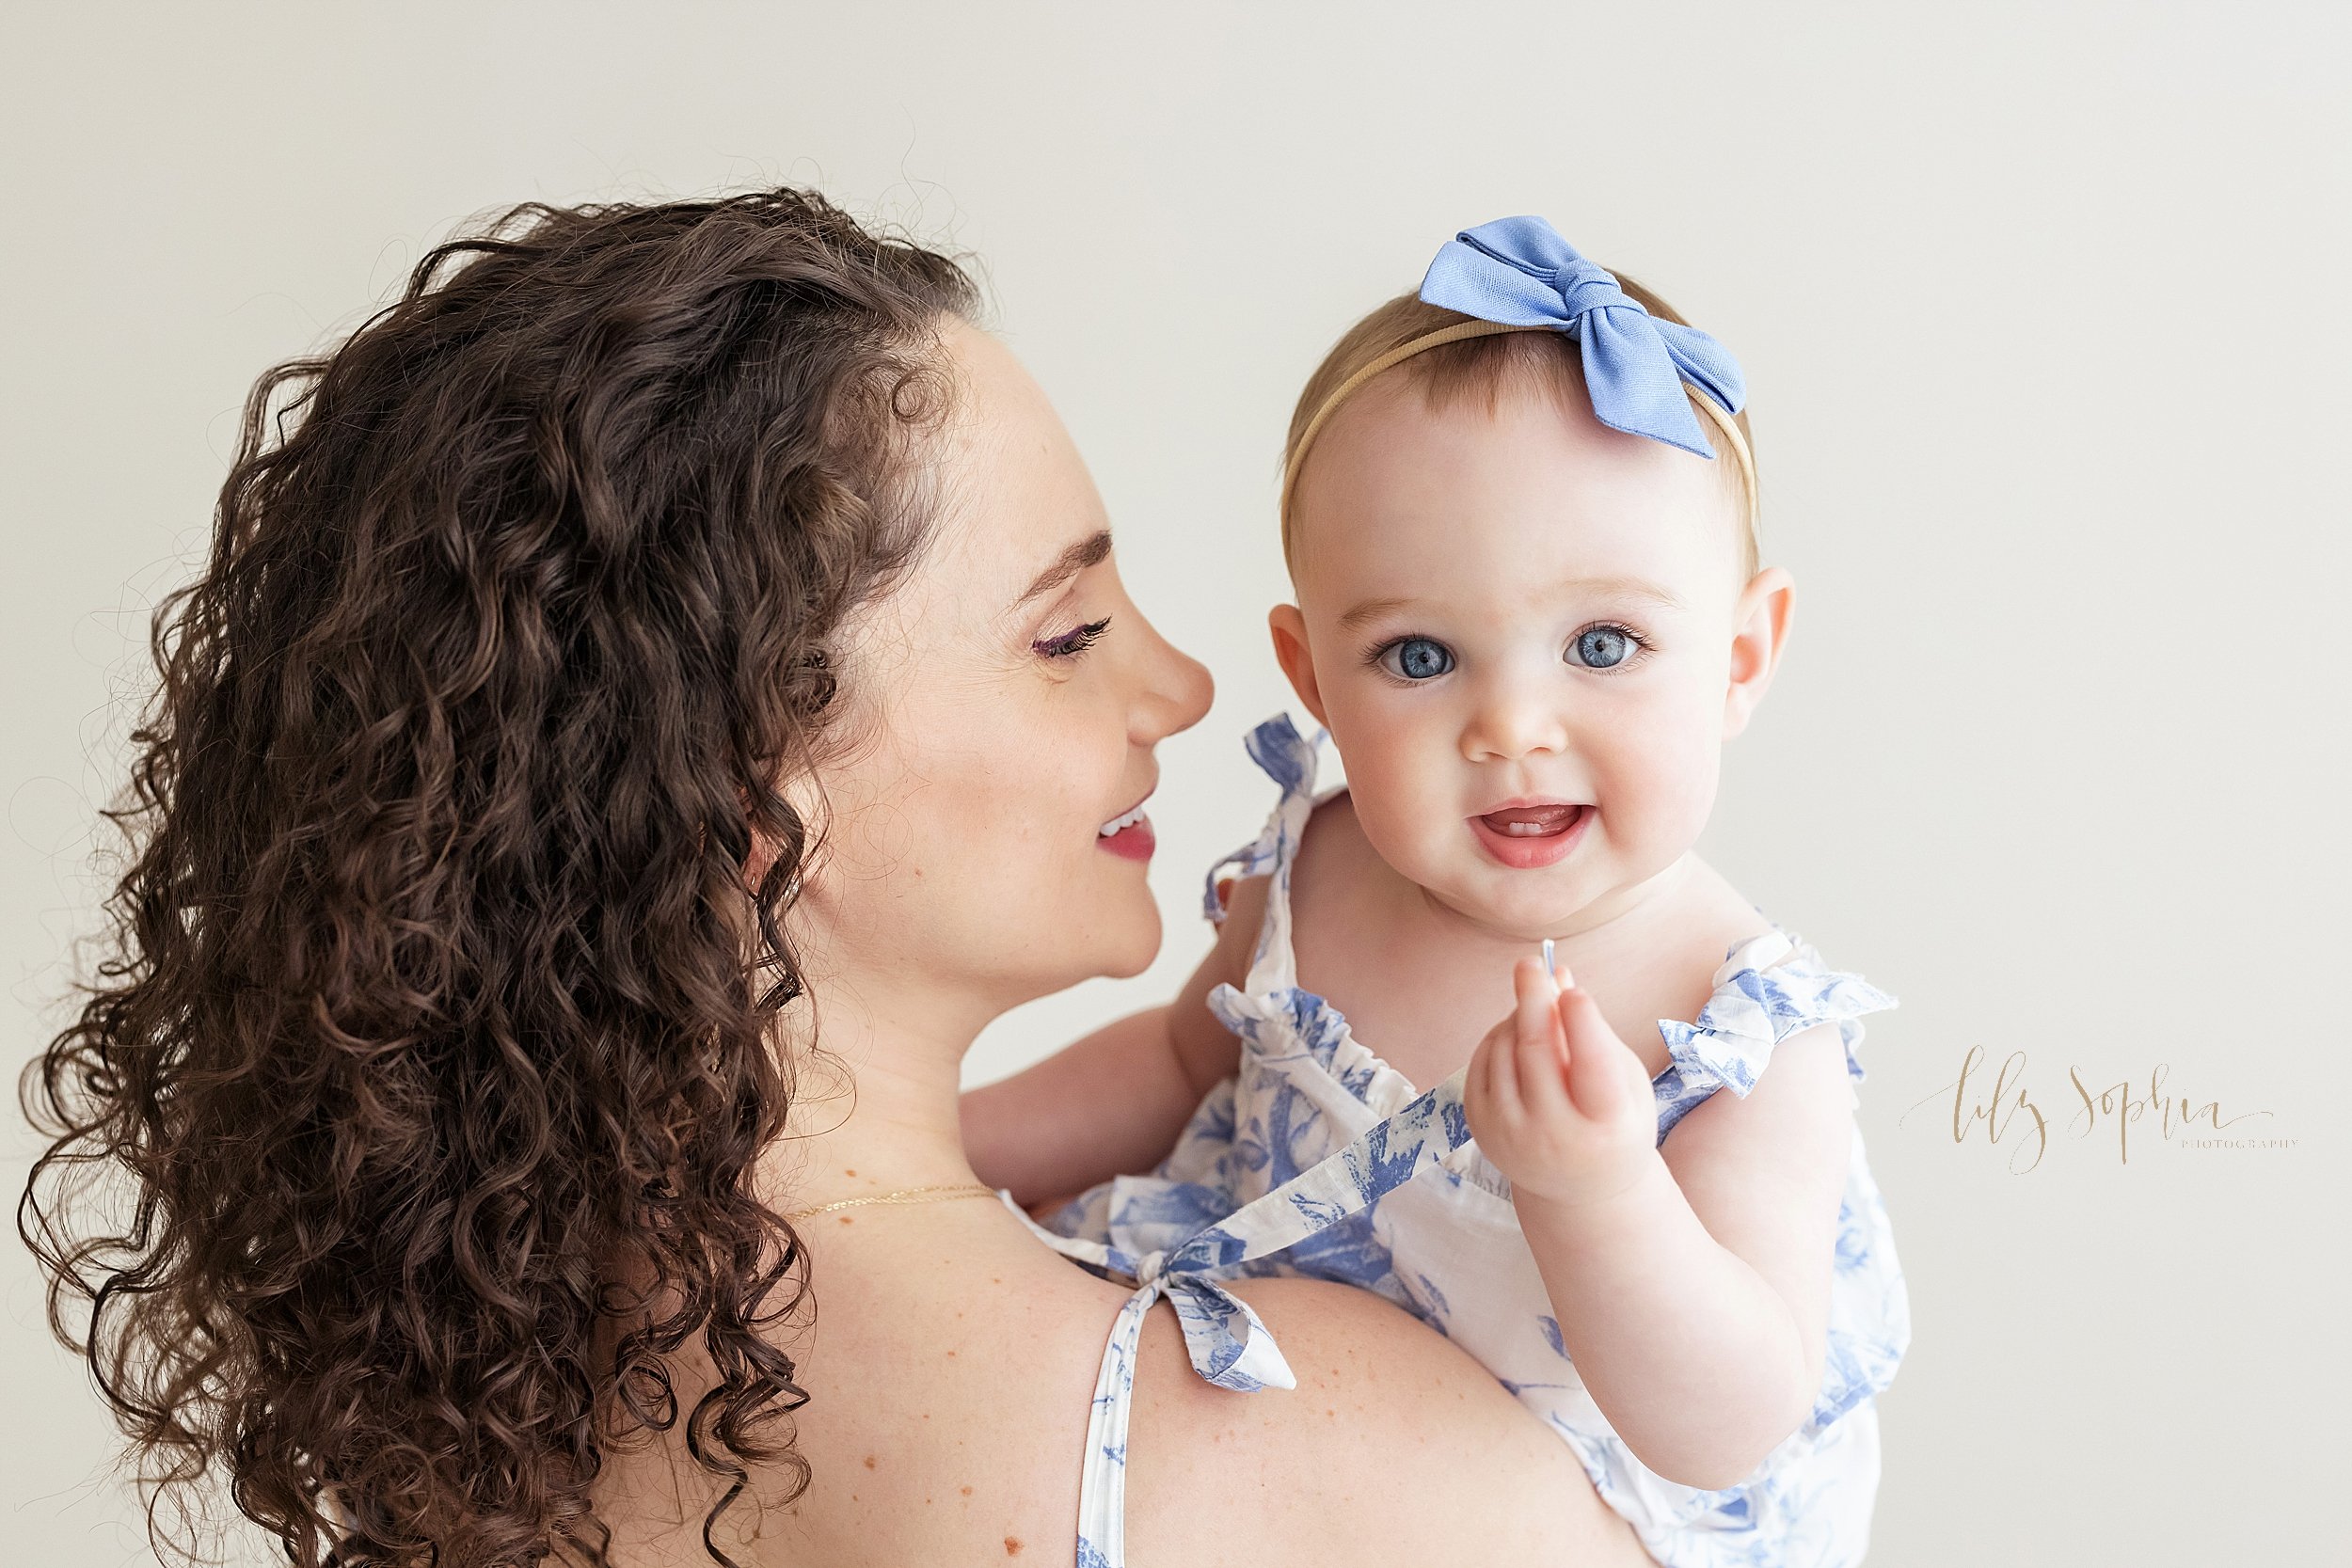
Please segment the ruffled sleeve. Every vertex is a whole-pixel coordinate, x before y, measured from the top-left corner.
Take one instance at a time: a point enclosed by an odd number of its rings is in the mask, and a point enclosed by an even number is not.
[[[1835,1022],[1838,1026],[1851,1081],[1858,1083],[1867,1075],[1853,1049],[1864,1036],[1859,1017],[1899,1006],[1897,1000],[1854,974],[1829,970],[1815,951],[1793,935],[1775,929],[1733,947],[1716,974],[1714,991],[1694,1022],[1661,1019],[1658,1024],[1672,1061],[1652,1084],[1660,1105],[1661,1140],[1679,1118],[1721,1087],[1743,1098],[1755,1088],[1778,1041],[1804,1029]]]

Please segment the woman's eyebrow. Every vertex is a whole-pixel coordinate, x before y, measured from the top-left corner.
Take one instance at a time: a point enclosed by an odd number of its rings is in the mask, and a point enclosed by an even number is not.
[[[1106,528],[1067,547],[1031,583],[1013,603],[1015,610],[1067,582],[1081,572],[1108,559],[1112,546],[1111,534]]]

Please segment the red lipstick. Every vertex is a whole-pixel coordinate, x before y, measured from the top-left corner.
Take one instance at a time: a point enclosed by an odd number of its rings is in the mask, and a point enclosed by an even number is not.
[[[1155,848],[1155,839],[1151,823],[1143,808],[1151,794],[1147,791],[1146,797],[1119,816],[1104,823],[1098,830],[1098,845],[1120,857],[1148,863]]]
[[[1156,843],[1150,818],[1139,816],[1128,825],[1108,835],[1098,835],[1098,846],[1116,855],[1140,862],[1148,862],[1154,853]]]

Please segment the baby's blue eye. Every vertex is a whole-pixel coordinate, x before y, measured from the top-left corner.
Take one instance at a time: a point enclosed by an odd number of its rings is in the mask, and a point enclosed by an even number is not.
[[[1605,669],[1618,665],[1630,656],[1636,646],[1635,640],[1624,628],[1604,626],[1590,627],[1579,633],[1570,649],[1570,661],[1589,668]]]
[[[1415,637],[1401,640],[1381,650],[1380,661],[1391,673],[1411,681],[1422,681],[1446,673],[1454,668],[1454,657],[1444,645],[1430,639]]]

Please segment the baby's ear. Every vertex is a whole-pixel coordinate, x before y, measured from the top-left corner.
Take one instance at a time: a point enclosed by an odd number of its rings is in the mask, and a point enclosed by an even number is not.
[[[1269,613],[1269,627],[1277,658],[1303,705],[1320,725],[1327,723],[1307,639],[1307,630],[1302,612],[1294,605],[1285,604],[1275,607]]]
[[[1734,610],[1732,641],[1723,733],[1725,739],[1741,733],[1768,689],[1786,646],[1793,612],[1793,580],[1786,570],[1775,565],[1759,571],[1742,590]]]

